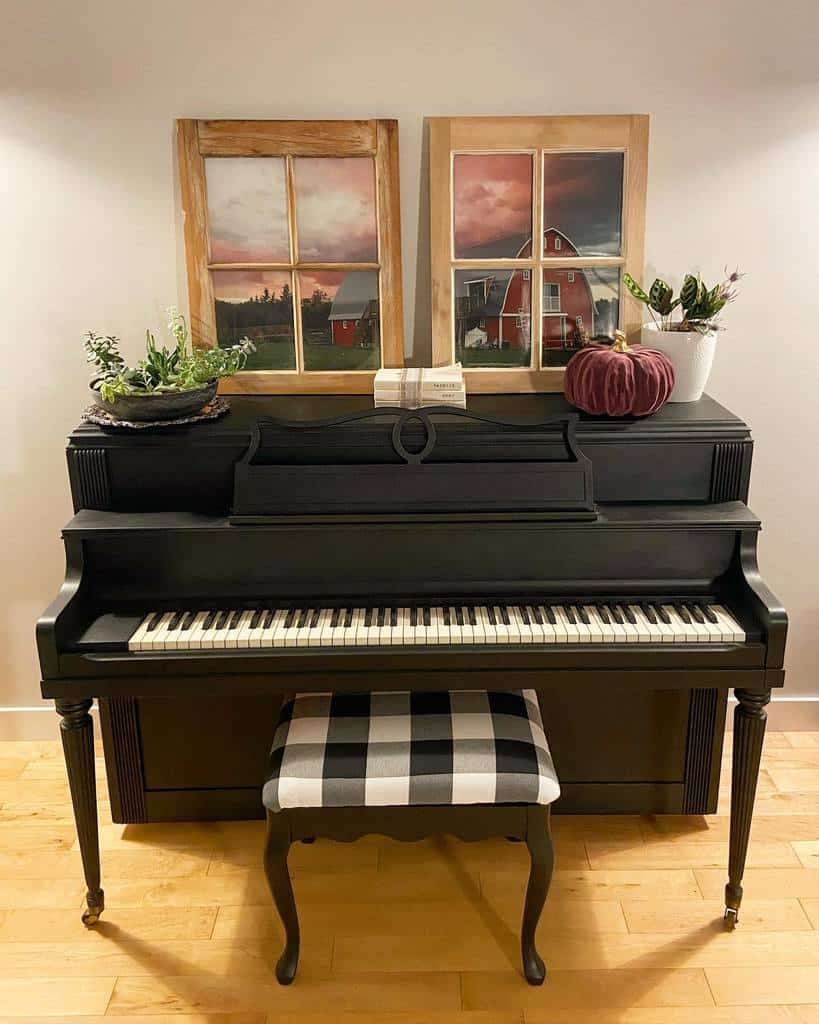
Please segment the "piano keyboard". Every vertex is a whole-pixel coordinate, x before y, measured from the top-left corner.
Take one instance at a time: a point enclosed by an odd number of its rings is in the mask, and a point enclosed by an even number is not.
[[[147,614],[129,640],[129,650],[137,651],[433,645],[504,644],[571,644],[744,643],[745,632],[724,605],[690,601],[669,603],[493,605],[402,607],[287,608],[154,612]]]

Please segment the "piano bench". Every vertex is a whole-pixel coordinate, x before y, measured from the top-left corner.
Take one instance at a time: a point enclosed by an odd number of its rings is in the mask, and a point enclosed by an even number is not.
[[[561,795],[534,690],[495,692],[479,690],[423,693],[411,691],[351,694],[299,694],[283,703],[272,749],[269,775],[262,792],[267,814],[267,838],[264,862],[271,893],[285,929],[286,944],[275,970],[280,984],[289,984],[296,974],[299,952],[299,924],[287,862],[290,843],[320,836],[345,843],[374,832],[411,842],[439,832],[469,841],[501,836],[526,841],[531,861],[522,925],[521,944],[524,975],[531,984],[542,984],[546,971],[535,947],[535,931],[547,895],[553,868],[553,851],[549,828],[549,805]]]

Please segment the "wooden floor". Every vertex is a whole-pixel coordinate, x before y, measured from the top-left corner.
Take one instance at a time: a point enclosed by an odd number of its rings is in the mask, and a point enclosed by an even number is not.
[[[518,975],[518,927],[526,869],[525,847],[501,841],[468,846],[447,839],[407,846],[376,838],[349,845],[296,846],[291,857],[303,928],[300,977],[290,989],[279,988],[270,972],[281,939],[260,869],[261,823],[117,826],[110,822],[100,758],[103,870],[108,910],[96,930],[86,931],[78,920],[83,888],[59,743],[0,743],[0,1023],[21,1019],[98,1021],[115,1016],[121,1023],[325,1024],[342,1018],[352,1024],[569,1024],[819,1024],[819,733],[769,734],[765,752],[741,924],[733,935],[722,932],[721,915],[727,856],[727,794],[714,818],[563,817],[556,820],[557,872],[540,931],[540,948],[551,974],[542,989],[530,989]]]

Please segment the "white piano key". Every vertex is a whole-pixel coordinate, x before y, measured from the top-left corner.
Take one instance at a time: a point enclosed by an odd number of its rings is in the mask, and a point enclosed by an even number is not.
[[[683,621],[679,616],[673,606],[669,604],[662,604],[662,609],[666,614],[670,620],[670,624],[673,634],[675,643],[686,643],[696,639],[696,635]]]
[[[543,633],[543,642],[550,644],[557,643],[558,639],[556,627],[556,623],[550,622],[550,615],[553,615],[550,608],[545,605],[539,605],[534,608],[540,616],[542,621],[541,626]]]
[[[633,628],[636,634],[636,643],[650,643],[653,637],[659,636],[652,629],[650,624],[643,611],[638,605],[630,604],[628,607],[636,621]]]
[[[134,651],[138,651],[143,649],[143,642],[149,626],[153,624],[155,618],[158,613],[154,612],[149,612],[142,620],[136,630],[132,635],[129,641],[129,650]]]
[[[719,620],[720,624],[723,628],[723,635],[727,638],[725,642],[729,642],[740,643],[745,642],[746,635],[740,624],[724,605],[719,604],[715,604],[710,606],[712,610]]]
[[[206,611],[199,611],[194,614],[189,627],[183,634],[178,643],[178,649],[187,650],[195,650],[199,648],[201,638],[202,626],[208,614]]]
[[[589,642],[595,644],[604,642],[604,625],[599,617],[595,608],[589,604],[584,604],[583,608],[589,620],[588,626],[589,630]]]
[[[235,649],[239,647],[239,639],[244,628],[249,622],[252,615],[252,611],[244,610],[238,613],[238,616],[234,615],[232,619],[232,626],[226,631],[225,642],[225,648]]]
[[[578,642],[586,644],[591,642],[591,632],[590,623],[585,623],[580,613],[581,606],[576,604],[571,606],[572,611],[575,619],[575,624],[578,635]]]
[[[722,642],[722,629],[718,622],[711,622],[708,617],[707,608],[700,605],[705,621],[703,625],[707,633],[707,637],[706,642],[715,643]]]

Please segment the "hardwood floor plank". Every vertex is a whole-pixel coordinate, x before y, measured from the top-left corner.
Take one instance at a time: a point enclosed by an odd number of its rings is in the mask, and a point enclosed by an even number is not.
[[[507,869],[528,870],[529,856],[524,843],[512,842],[502,838],[475,843],[462,842],[450,837],[436,837],[428,841],[410,844],[386,840],[380,850],[380,864],[383,869],[405,865],[422,868],[426,865],[459,865],[466,869]],[[589,868],[585,840],[561,838],[554,839],[555,863],[564,869]]]
[[[186,977],[118,978],[107,1012],[112,1016],[159,1012],[188,1013],[224,1013],[248,1011],[268,1011],[278,1013],[285,1008],[289,1012],[322,1012],[331,1006],[336,1014],[348,1012],[423,1011],[457,1011],[461,1009],[459,976],[452,974],[364,974],[323,976],[306,970],[299,975],[299,984],[283,988],[271,977],[268,981],[242,976],[230,978]]]
[[[74,826],[74,815],[71,803],[25,801],[8,801],[0,807],[0,822],[17,822],[23,824],[28,822],[52,825]],[[98,805],[98,819],[101,825],[105,825],[111,822],[111,809],[107,801],[100,801]]]
[[[115,1024],[268,1024],[265,1013],[240,1013],[236,1014],[163,1014],[118,1016]],[[0,1016],[0,1024],[57,1024],[64,1019],[77,1024],[111,1024],[112,1018],[105,1015],[84,1015],[80,1017],[30,1016]]]
[[[25,978],[21,979],[0,977],[0,1007],[3,1013],[20,1016],[60,1016],[64,1017],[85,1014],[104,1014],[116,980],[112,977],[50,978],[47,973],[37,978]]]
[[[746,1007],[686,1007],[603,1009],[588,1012],[564,1011],[524,1011],[525,1024],[819,1024],[819,1007],[808,1006],[772,1007]]]
[[[743,907],[757,896],[761,899],[769,899],[795,897],[819,897],[819,869],[799,868],[781,868],[777,869],[755,868],[745,872],[743,883],[745,892]],[[717,869],[695,869],[695,876],[705,899],[717,899],[722,897],[725,884],[725,871]]]
[[[728,843],[730,822],[728,816],[694,816],[671,815],[667,816],[646,816],[643,826],[643,838],[648,843],[688,844],[695,842],[711,842]],[[811,814],[796,814],[785,817],[754,814],[751,832],[751,850],[757,842],[788,842],[796,840],[819,840],[819,811]]]
[[[603,842],[587,841],[586,845],[591,869],[644,869],[666,868],[683,863],[689,868],[727,867],[728,849],[724,842],[707,843],[702,841],[689,844],[676,843],[668,844],[610,844]],[[800,861],[793,849],[787,842],[757,842],[750,845],[748,856],[748,867],[777,867],[800,866]]]
[[[813,928],[819,931],[819,898],[801,898],[800,903]]]
[[[574,898],[587,899],[699,899],[701,895],[692,870],[683,868],[646,871],[625,870],[555,871],[549,896],[559,899]],[[509,873],[487,871],[481,873],[481,887],[486,899],[508,893],[510,884]],[[523,871],[514,883],[519,887],[525,885],[526,877]]]
[[[792,841],[791,845],[795,852],[800,862],[804,867],[811,868],[819,868],[819,839],[801,840]]]
[[[771,767],[769,774],[775,784],[777,791],[784,793],[819,793],[819,767],[790,768],[784,767]]]
[[[85,893],[85,887],[81,879],[81,874],[77,874],[75,878],[53,878],[34,881],[23,879],[0,879],[0,908],[6,909],[23,908],[64,909],[75,909],[81,906],[81,902]]]
[[[50,801],[64,803],[69,801],[70,797],[67,780],[48,780],[40,779],[28,781],[16,779],[0,780],[0,805],[10,801],[27,801],[46,802]]]
[[[819,799],[815,790],[806,792],[778,792],[757,797],[755,804],[755,812],[763,816],[779,815],[783,816],[815,814]],[[730,812],[729,800],[721,800],[717,813],[721,816],[728,816]]]
[[[173,975],[205,975],[223,977],[239,974],[270,980],[272,969],[281,950],[282,936],[280,931],[268,939],[233,939],[226,941],[203,939],[145,939],[103,919],[96,929],[97,940],[81,941],[7,942],[0,945],[0,977],[41,977],[45,963],[50,977],[98,976],[115,977]],[[331,968],[332,934],[311,928],[303,937],[300,963],[310,971],[327,974]]]
[[[192,938],[206,939],[210,937],[216,917],[217,908],[183,908],[153,907],[147,908],[117,909],[115,913],[110,911],[101,928],[87,929],[81,924],[79,910],[8,910],[0,928],[0,942],[39,942],[70,941],[92,946],[103,941],[114,926],[121,938],[129,937],[133,939]]]
[[[548,1010],[566,1008],[589,1010],[620,1007],[647,1006],[667,1007],[672,1006],[705,1007],[714,1005],[704,972],[698,969],[654,970],[637,968],[628,970],[550,971],[547,983],[538,988],[525,985],[519,973],[511,971],[497,972],[471,972],[461,975],[464,1009],[499,1009],[522,1007],[525,1012],[533,1009]]]
[[[339,936],[363,936],[393,931],[397,933],[410,932],[422,936],[438,926],[441,919],[459,926],[462,931],[497,926],[518,930],[523,899],[522,892],[518,900],[513,895],[494,902],[480,901],[476,904],[463,899],[388,903],[365,902],[327,903],[299,900],[299,911],[303,934],[324,930]],[[618,901],[550,900],[544,909],[541,929],[557,935],[575,934],[590,937],[604,937],[609,933],[626,934],[626,925]],[[220,906],[213,934],[214,939],[255,938],[261,941],[279,933],[279,926],[272,906],[269,902],[260,906]]]
[[[5,756],[0,748],[0,780],[5,781],[19,779],[27,765],[28,761],[24,758]]]
[[[790,746],[796,749],[807,748],[819,749],[819,732],[802,731],[798,732],[787,732],[783,734]]]
[[[624,900],[622,906],[629,932],[633,933],[670,934],[685,933],[701,927],[708,922],[722,918],[724,907],[723,899],[710,899],[701,901],[687,900],[668,900],[656,903],[643,900]],[[810,930],[811,924],[799,900],[782,898],[778,900],[752,899],[742,906],[741,923],[742,932],[790,932]]]
[[[365,1012],[347,1016],[347,1020],[356,1024],[523,1024],[522,1011],[466,1011],[445,1012],[431,1011],[395,1012]],[[342,1018],[330,1010],[320,1013],[272,1013],[268,1015],[266,1024],[337,1024]]]
[[[780,966],[770,967],[758,966],[754,967],[708,968],[706,974],[716,1005],[751,1005],[819,1003],[819,966]]]
[[[66,852],[70,849],[76,838],[74,824],[57,825],[46,822],[18,821],[0,821],[0,856],[9,852],[19,851],[25,854]]]

